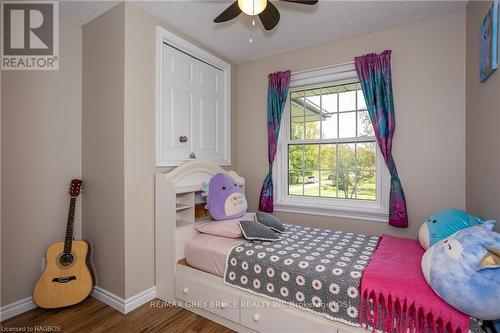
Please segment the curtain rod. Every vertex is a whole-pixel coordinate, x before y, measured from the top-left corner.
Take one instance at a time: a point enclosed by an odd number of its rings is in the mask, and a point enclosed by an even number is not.
[[[339,64],[332,65],[316,68],[304,70],[297,71],[290,73],[293,75],[305,73],[313,71],[321,70],[326,69],[342,66],[354,64],[354,61],[349,61],[351,62],[347,62]]]

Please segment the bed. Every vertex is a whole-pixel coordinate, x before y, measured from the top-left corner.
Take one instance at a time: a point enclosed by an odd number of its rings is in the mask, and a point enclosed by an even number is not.
[[[208,181],[215,173],[226,172],[243,185],[245,181],[232,171],[226,171],[210,162],[190,161],[167,173],[156,174],[156,272],[157,298],[173,303],[239,332],[317,332],[356,333],[367,332],[358,324],[359,297],[357,290],[362,273],[375,250],[379,238],[374,236],[346,233],[340,231],[319,229],[289,225],[281,240],[272,244],[268,242],[249,242],[243,239],[232,239],[198,233],[194,228],[195,219],[186,222],[186,217],[190,212],[185,200],[201,190],[202,183]],[[331,299],[331,294],[335,294],[335,299],[347,304],[339,310]],[[312,300],[306,307],[299,301]]]
[[[296,308],[275,300],[262,297],[226,284],[220,274],[225,251],[235,247],[233,243],[219,244],[219,250],[207,249],[207,243],[218,243],[217,239],[200,235],[194,228],[194,199],[197,193],[202,191],[202,182],[208,182],[213,175],[222,172],[226,172],[244,187],[244,179],[233,171],[227,171],[209,161],[194,160],[185,163],[166,173],[156,173],[155,178],[155,260],[156,294],[158,298],[173,306],[179,305],[206,318],[239,332],[312,332],[359,333],[367,331],[357,327],[351,327]],[[243,240],[232,240],[232,242],[246,242]],[[193,248],[196,252],[193,257]],[[196,264],[201,269],[195,268]]]

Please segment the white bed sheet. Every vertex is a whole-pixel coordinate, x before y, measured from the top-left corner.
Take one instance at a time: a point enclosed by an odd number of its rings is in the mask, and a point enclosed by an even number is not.
[[[246,240],[242,238],[228,238],[200,233],[186,243],[185,253],[186,255],[186,261],[188,265],[195,268],[218,276],[223,277],[225,271],[226,261],[231,249],[235,246],[246,242]]]

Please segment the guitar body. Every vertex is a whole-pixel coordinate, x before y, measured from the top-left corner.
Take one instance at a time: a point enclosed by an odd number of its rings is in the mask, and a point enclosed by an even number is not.
[[[73,240],[72,243],[71,253],[72,259],[66,261],[61,257],[67,254],[64,253],[64,242],[57,242],[50,245],[46,252],[47,265],[35,286],[33,294],[33,300],[40,308],[58,308],[73,305],[82,301],[89,295],[92,289],[93,282],[92,277],[86,263],[88,251],[88,244],[84,241]]]

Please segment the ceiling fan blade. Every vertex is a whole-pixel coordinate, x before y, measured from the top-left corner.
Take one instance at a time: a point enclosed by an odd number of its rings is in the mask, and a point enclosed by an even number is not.
[[[213,20],[214,23],[219,23],[223,22],[228,21],[235,18],[240,14],[242,13],[241,9],[239,8],[238,3],[236,0],[233,4],[232,4]]]
[[[259,15],[259,17],[265,29],[269,31],[273,29],[278,23],[280,19],[280,14],[277,8],[269,1],[268,0],[266,8]]]
[[[319,2],[317,1],[319,0],[282,0],[280,1],[295,3],[309,5],[313,5]]]

